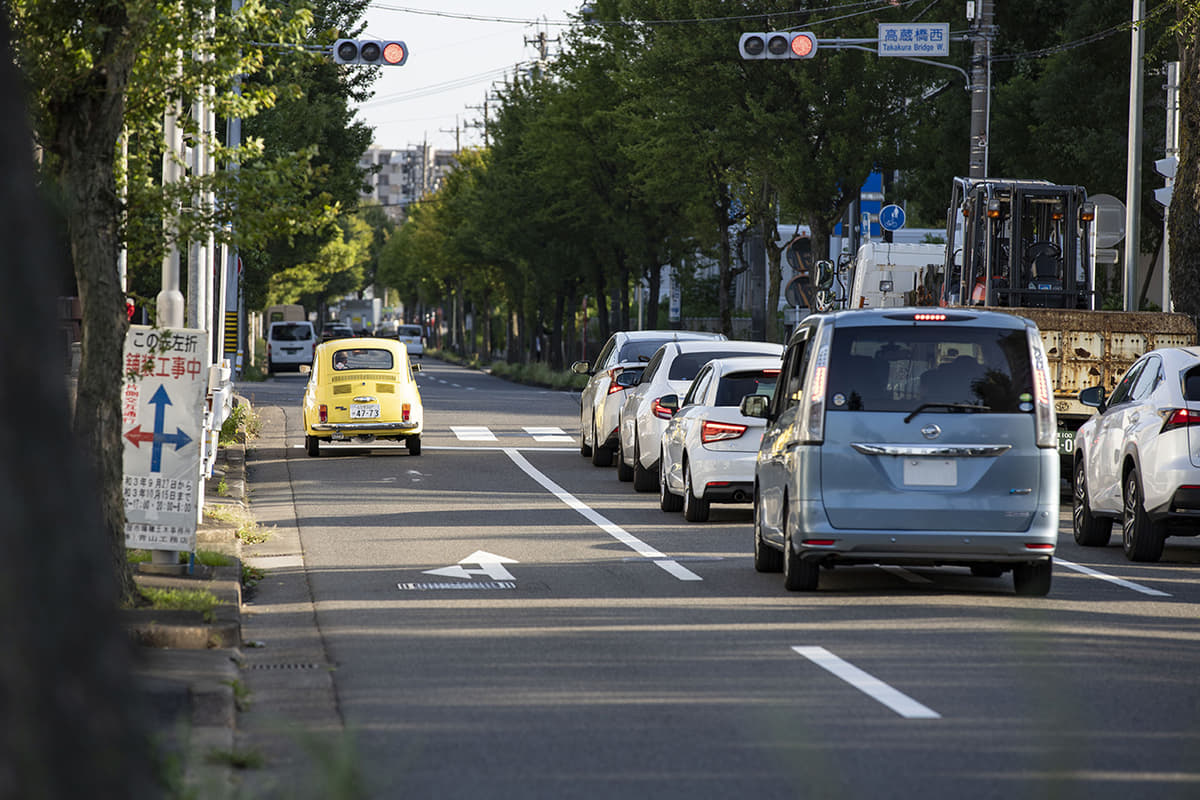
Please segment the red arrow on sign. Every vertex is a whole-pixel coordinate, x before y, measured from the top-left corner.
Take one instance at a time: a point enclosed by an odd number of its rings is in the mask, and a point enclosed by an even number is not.
[[[153,442],[155,437],[154,433],[150,431],[143,432],[139,423],[124,436],[138,448],[141,442]]]

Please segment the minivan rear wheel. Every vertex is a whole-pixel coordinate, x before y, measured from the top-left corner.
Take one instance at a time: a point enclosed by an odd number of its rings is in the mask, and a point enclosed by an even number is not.
[[[756,571],[762,573],[777,573],[783,569],[783,554],[763,541],[762,533],[760,505],[756,494],[754,505],[753,529],[754,533],[754,566]]]
[[[1052,558],[1038,561],[1016,564],[1013,568],[1013,578],[1016,594],[1022,596],[1046,596],[1050,590],[1052,578]]]
[[[783,558],[784,586],[789,591],[816,591],[819,580],[819,566],[817,562],[810,560],[805,560],[794,550],[792,534],[790,528],[785,535]]]
[[[1081,457],[1074,467],[1073,498],[1073,532],[1075,541],[1082,546],[1106,546],[1111,538],[1112,519],[1094,516],[1091,511],[1086,482],[1086,470],[1084,461]]]

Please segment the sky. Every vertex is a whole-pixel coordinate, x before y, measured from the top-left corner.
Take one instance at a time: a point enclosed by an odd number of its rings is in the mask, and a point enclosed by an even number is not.
[[[511,79],[518,64],[527,66],[539,56],[537,47],[526,42],[545,30],[551,56],[557,52],[556,40],[568,21],[568,11],[576,13],[583,0],[410,0],[373,0],[365,17],[366,27],[360,38],[395,39],[405,41],[410,55],[403,67],[378,67],[380,75],[373,85],[374,98],[358,105],[357,118],[374,128],[374,147],[404,149],[427,142],[437,149],[455,149],[457,140],[461,147],[482,145],[482,108],[492,89]]]

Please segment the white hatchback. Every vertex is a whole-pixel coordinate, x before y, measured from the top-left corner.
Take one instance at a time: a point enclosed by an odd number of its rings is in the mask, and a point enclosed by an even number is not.
[[[713,359],[740,356],[782,356],[783,344],[742,341],[688,341],[668,343],[659,348],[651,358],[637,383],[627,390],[618,414],[618,445],[617,472],[619,481],[632,481],[635,491],[649,492],[657,488],[661,438],[673,413],[661,403],[663,397],[683,395],[702,367]]]
[[[1113,520],[1121,520],[1123,552],[1131,561],[1158,561],[1168,535],[1200,535],[1200,347],[1158,349],[1145,354],[1131,366],[1108,398],[1100,385],[1083,390],[1079,396],[1082,404],[1097,407],[1100,413],[1086,421],[1075,435],[1073,521],[1074,539],[1084,546],[1104,546],[1109,542]]]
[[[676,408],[663,436],[659,461],[660,506],[663,511],[682,511],[689,522],[705,522],[708,518],[711,503],[750,503],[753,497],[756,460],[766,420],[744,416],[739,407],[744,397],[753,395],[772,396],[780,371],[781,359],[776,357],[737,357],[712,360],[703,367],[681,401],[668,395],[659,401],[664,408]]]

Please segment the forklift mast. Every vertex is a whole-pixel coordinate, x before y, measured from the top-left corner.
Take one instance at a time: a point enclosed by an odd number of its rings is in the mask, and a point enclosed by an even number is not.
[[[1094,260],[1091,250],[1090,226],[1094,223],[1095,209],[1082,186],[1052,184],[1047,181],[956,178],[947,215],[946,260],[939,300],[941,305],[974,305],[1034,308],[1095,309]]]

